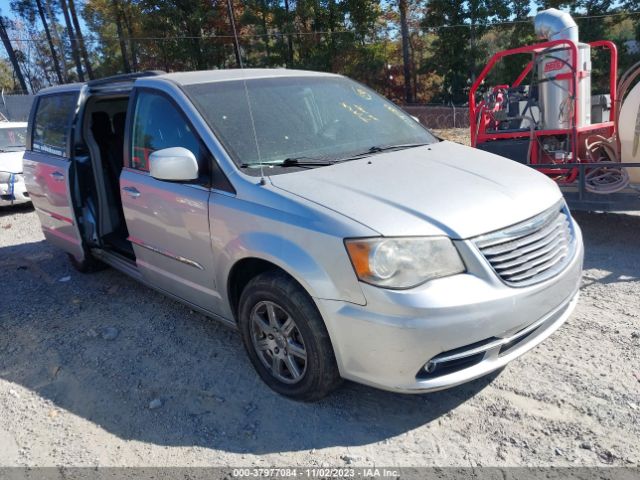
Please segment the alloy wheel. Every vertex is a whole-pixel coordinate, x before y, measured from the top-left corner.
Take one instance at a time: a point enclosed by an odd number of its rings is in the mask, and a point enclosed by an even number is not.
[[[260,301],[253,308],[250,315],[251,327],[251,335],[253,346],[260,360],[273,376],[282,382],[289,384],[298,383],[305,375],[307,364],[307,353],[302,335],[292,316],[276,303],[269,301]]]

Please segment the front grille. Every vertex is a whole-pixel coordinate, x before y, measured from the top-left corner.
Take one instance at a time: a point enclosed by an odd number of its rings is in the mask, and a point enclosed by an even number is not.
[[[526,221],[499,231],[477,237],[472,241],[488,261],[499,277],[510,286],[521,287],[544,281],[556,275],[565,268],[572,257],[575,245],[575,237],[570,216],[563,202]]]

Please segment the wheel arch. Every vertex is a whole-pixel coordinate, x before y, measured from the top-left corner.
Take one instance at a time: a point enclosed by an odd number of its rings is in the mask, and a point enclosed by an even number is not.
[[[340,371],[342,368],[341,355],[337,348],[337,343],[336,333],[331,321],[325,317],[325,313],[318,301],[323,296],[318,296],[316,291],[311,290],[310,283],[307,282],[308,278],[301,278],[276,259],[266,258],[256,255],[237,259],[230,268],[226,280],[226,299],[231,317],[237,324],[239,320],[238,315],[240,299],[243,291],[250,281],[258,275],[270,271],[281,272],[295,282],[307,294],[317,310],[327,330],[336,361]]]
[[[242,287],[254,276],[268,269],[280,269],[295,280],[311,297],[347,301],[362,304],[366,303],[352,268],[347,259],[343,262],[336,261],[336,255],[327,254],[333,249],[338,248],[344,251],[345,258],[347,253],[341,241],[332,246],[326,243],[312,242],[304,246],[293,239],[266,232],[252,232],[235,238],[221,250],[219,257],[225,265],[221,268],[217,283],[226,289],[223,295],[235,319],[236,314],[237,300]]]
[[[292,275],[280,266],[271,261],[256,257],[245,257],[235,262],[230,271],[227,280],[227,298],[234,318],[237,322],[238,304],[242,293],[244,289],[251,280],[257,276],[268,271],[280,271],[295,280],[304,289],[309,293],[307,289]]]

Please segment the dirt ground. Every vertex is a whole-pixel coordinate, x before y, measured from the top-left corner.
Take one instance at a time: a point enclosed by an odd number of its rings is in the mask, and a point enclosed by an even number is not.
[[[576,214],[585,234],[586,259],[581,301],[574,314],[561,329],[540,346],[495,375],[446,391],[428,395],[402,396],[348,383],[332,396],[316,404],[295,403],[273,393],[259,379],[250,366],[236,333],[158,294],[111,269],[85,276],[73,271],[64,254],[44,241],[35,212],[29,208],[0,209],[0,466],[375,466],[509,466],[640,465],[640,216],[615,214]]]
[[[469,129],[467,128],[454,128],[450,129],[432,129],[432,131],[438,136],[443,139],[463,144],[469,146],[470,142]]]

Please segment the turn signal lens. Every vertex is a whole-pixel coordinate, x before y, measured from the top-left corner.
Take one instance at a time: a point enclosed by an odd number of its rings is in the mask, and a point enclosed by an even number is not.
[[[356,273],[360,278],[369,276],[371,272],[369,266],[369,257],[371,248],[369,243],[365,242],[347,241],[346,244],[347,249]]]

